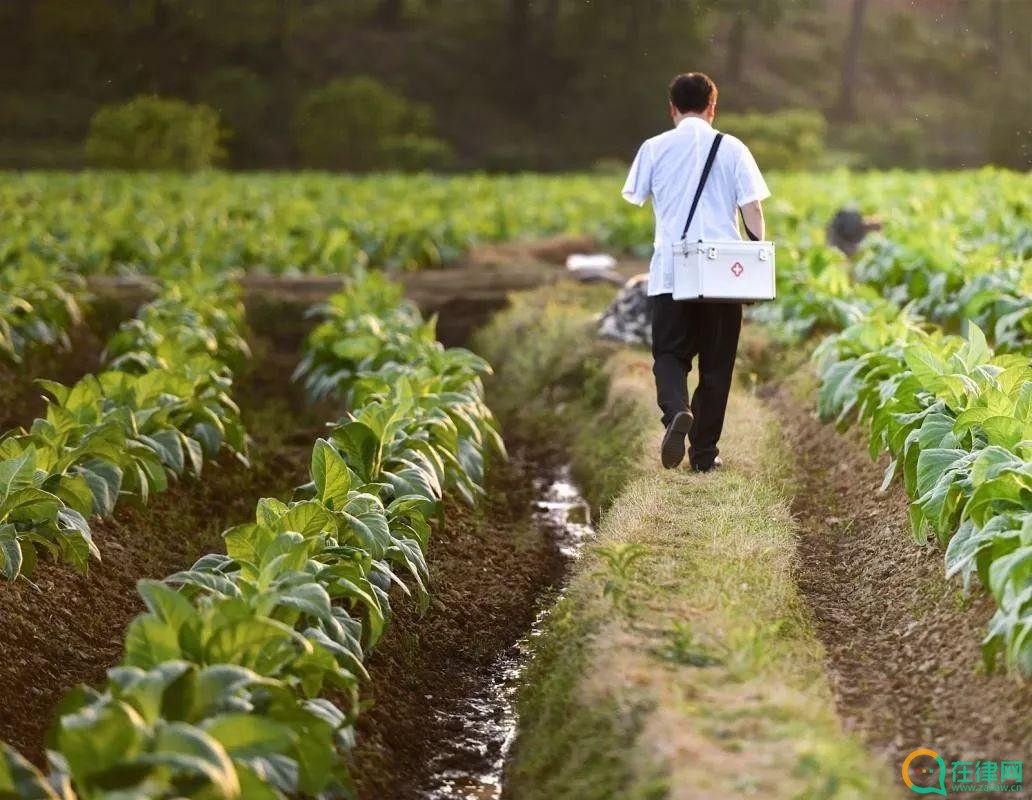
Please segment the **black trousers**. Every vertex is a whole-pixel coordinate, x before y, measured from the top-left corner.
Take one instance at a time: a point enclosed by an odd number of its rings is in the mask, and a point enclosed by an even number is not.
[[[670,293],[651,297],[654,371],[658,401],[664,426],[669,425],[675,415],[689,407],[687,380],[693,358],[698,356],[700,381],[690,405],[695,420],[689,435],[689,457],[692,464],[703,467],[710,466],[719,452],[717,445],[722,431],[742,321],[742,305],[735,303],[713,303],[673,300]]]

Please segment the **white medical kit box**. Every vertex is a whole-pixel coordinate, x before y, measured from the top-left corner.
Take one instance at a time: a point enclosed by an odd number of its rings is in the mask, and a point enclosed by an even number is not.
[[[773,300],[775,296],[775,244],[769,241],[706,241],[690,242],[683,240],[673,245],[673,300],[754,301]]]

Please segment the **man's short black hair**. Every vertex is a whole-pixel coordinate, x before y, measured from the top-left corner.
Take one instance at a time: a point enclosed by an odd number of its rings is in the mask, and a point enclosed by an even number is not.
[[[703,73],[694,72],[677,75],[672,81],[669,88],[669,100],[681,113],[703,113],[717,97],[717,88],[713,80]]]

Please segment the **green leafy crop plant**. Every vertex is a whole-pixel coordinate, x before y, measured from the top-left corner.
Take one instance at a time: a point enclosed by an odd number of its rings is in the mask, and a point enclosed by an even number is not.
[[[20,363],[28,351],[34,347],[51,347],[63,350],[70,349],[69,331],[83,321],[82,305],[86,297],[85,282],[81,276],[65,268],[49,266],[38,257],[30,253],[0,269],[0,356],[15,364]]]
[[[232,374],[226,362],[247,357],[247,343],[241,338],[242,310],[232,288],[220,278],[189,290],[173,284],[113,336],[106,353],[109,368],[98,375],[88,375],[69,388],[53,381],[39,381],[49,400],[45,416],[34,421],[28,429],[7,432],[0,440],[0,572],[8,580],[31,575],[37,561],[37,551],[42,550],[86,573],[89,557],[101,555],[92,540],[88,518],[111,515],[120,497],[134,497],[145,503],[151,493],[165,491],[171,478],[189,473],[199,477],[206,459],[214,459],[225,449],[246,463],[248,442],[237,405],[230,396]]]
[[[620,175],[372,175],[126,175],[99,172],[75,175],[31,173],[0,177],[0,267],[33,259],[85,273],[165,275],[182,264],[201,263],[210,274],[241,268],[275,274],[350,274],[365,267],[407,270],[448,265],[478,243],[563,234],[591,235],[605,248],[648,255],[652,242],[650,210],[629,208],[619,197]],[[784,173],[771,176],[774,197],[766,204],[770,225],[779,243],[779,303],[755,310],[762,319],[785,324],[789,338],[849,323],[873,307],[914,302],[916,311],[958,333],[967,319],[981,326],[1001,349],[1016,350],[1032,331],[1032,234],[1028,228],[1030,176],[988,169],[963,173]],[[881,218],[885,229],[866,244],[855,266],[823,246],[823,228],[836,210],[848,204]]]
[[[1032,178],[1021,174],[986,170],[948,175],[914,173],[828,174],[819,188],[813,185],[816,176],[787,175],[774,182],[774,197],[769,204],[769,218],[779,243],[778,302],[753,309],[755,319],[772,324],[782,340],[796,341],[811,334],[840,330],[871,315],[886,316],[902,306],[952,332],[962,333],[970,321],[983,329],[999,351],[1019,352],[1032,340],[1032,230],[1028,225]],[[865,240],[854,262],[824,244],[823,228],[836,209],[849,204],[880,218],[884,229]]]
[[[905,315],[891,321],[868,319],[824,340],[815,353],[822,381],[817,404],[822,417],[844,424],[859,422],[869,426],[871,456],[887,451],[892,455],[883,486],[899,478],[912,501],[910,517],[915,535],[923,541],[931,534],[946,546],[947,575],[961,575],[966,588],[976,573],[999,606],[983,648],[989,667],[1001,652],[1008,667],[1032,674],[1032,362],[1026,354],[994,354],[978,326],[971,325],[966,339],[931,330]]]

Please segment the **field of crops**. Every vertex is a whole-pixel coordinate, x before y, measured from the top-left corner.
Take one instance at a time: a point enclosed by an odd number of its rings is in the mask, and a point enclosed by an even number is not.
[[[322,321],[311,334],[298,372],[314,399],[331,396],[351,411],[312,446],[311,479],[290,503],[261,500],[251,521],[225,531],[226,553],[209,555],[164,581],[140,581],[139,591],[148,610],[125,631],[125,656],[102,689],[70,694],[59,710],[48,746],[54,771],[47,780],[11,750],[5,750],[0,788],[19,797],[103,797],[114,788],[138,797],[193,795],[231,797],[342,796],[352,783],[338,751],[352,741],[365,650],[374,646],[390,613],[388,591],[395,584],[425,603],[429,524],[445,491],[456,492],[473,504],[482,491],[485,455],[505,452],[490,412],[483,403],[480,377],[488,367],[471,352],[441,349],[431,330],[390,284],[371,276],[317,309]],[[4,575],[10,580],[30,575],[39,549],[51,552],[83,570],[102,550],[91,540],[87,516],[112,514],[116,498],[164,489],[167,473],[200,472],[205,459],[224,449],[245,460],[247,441],[230,396],[231,374],[221,359],[246,356],[234,299],[204,284],[174,284],[123,327],[108,346],[111,370],[69,389],[46,383],[54,402],[29,432],[4,438]]]
[[[383,273],[448,266],[478,244],[567,233],[592,235],[605,248],[640,256],[650,250],[651,214],[622,203],[614,176],[430,177],[234,176],[215,173],[198,177],[29,174],[0,177],[0,356],[15,373],[31,352],[67,350],[72,330],[92,314],[87,276],[140,275],[155,280],[156,296],[119,324],[104,346],[102,371],[66,386],[35,374],[48,400],[43,416],[0,437],[0,573],[5,581],[31,581],[41,561],[65,563],[89,579],[90,563],[110,557],[94,525],[185,480],[203,481],[208,465],[232,459],[245,469],[253,446],[233,383],[253,358],[239,283],[241,273],[345,275],[348,287],[317,307],[293,376],[314,409],[326,410],[326,434],[311,443],[310,480],[285,501],[266,499],[224,534],[225,548],[161,580],[139,581],[144,611],[124,631],[124,656],[102,685],[71,690],[56,710],[47,741],[48,765],[34,765],[10,748],[0,749],[0,798],[205,798],[352,797],[355,789],[348,765],[368,674],[364,663],[391,621],[391,602],[407,594],[420,609],[430,605],[428,559],[446,495],[477,507],[485,493],[487,463],[505,457],[505,446],[483,393],[488,364],[468,350],[442,348],[433,327]],[[776,175],[767,220],[779,244],[779,301],[751,312],[782,348],[811,348],[820,386],[813,400],[823,420],[864,429],[874,458],[888,455],[884,487],[900,481],[908,497],[914,537],[942,546],[946,575],[967,590],[991,594],[996,610],[982,645],[987,668],[1032,676],[1032,178],[1014,173],[984,171],[946,175],[902,173]],[[884,227],[852,261],[823,244],[823,225],[846,202],[883,217]]]

